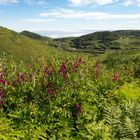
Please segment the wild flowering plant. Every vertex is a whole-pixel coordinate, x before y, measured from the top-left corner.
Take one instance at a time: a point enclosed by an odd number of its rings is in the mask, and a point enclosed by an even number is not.
[[[44,69],[44,75],[42,79],[44,80],[42,82],[43,88],[45,88],[45,90],[49,95],[51,94],[55,94],[55,95],[61,91],[65,89],[66,86],[70,84],[71,85],[69,82],[71,82],[72,78],[75,77],[78,69],[83,62],[81,58],[79,58],[73,63],[75,64],[71,64],[69,61],[65,61],[63,60],[60,64],[58,68],[52,64],[50,64],[45,68]]]
[[[75,103],[73,107],[73,112],[72,113],[73,117],[78,117],[82,111],[82,107],[81,103]]]
[[[112,77],[113,82],[114,81],[118,81],[119,79],[119,73],[115,72]]]
[[[108,70],[101,62],[97,60],[93,66],[92,60],[89,67],[88,62],[84,62],[82,58],[71,59],[67,58],[68,59],[62,59],[55,62],[42,62],[36,61],[29,64],[20,63],[19,65],[13,64],[13,66],[7,62],[2,66],[0,74],[0,106],[2,109],[2,113],[8,118],[21,129],[23,129],[19,127],[30,122],[36,126],[35,130],[39,124],[44,131],[45,135],[39,134],[40,138],[49,139],[63,139],[61,138],[68,139],[70,138],[75,139],[103,139],[105,133],[110,131],[110,126],[104,121],[106,118],[105,109],[107,105],[113,106],[120,102],[119,98],[113,92],[119,88],[123,83],[125,78],[122,78],[121,72],[116,70]],[[107,114],[111,115],[108,120],[113,121],[112,116],[113,110]],[[103,130],[108,129],[105,131]],[[27,136],[27,130],[26,133]]]
[[[5,81],[6,73],[4,72],[0,72],[0,83],[4,85],[8,85],[9,82],[6,80]]]

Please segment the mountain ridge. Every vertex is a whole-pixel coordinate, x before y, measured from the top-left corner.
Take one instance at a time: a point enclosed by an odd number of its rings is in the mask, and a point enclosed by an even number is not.
[[[21,58],[33,56],[37,57],[41,56],[45,56],[49,57],[55,54],[61,54],[59,53],[63,50],[74,52],[72,51],[80,52],[96,54],[102,54],[109,50],[113,51],[116,50],[133,50],[140,49],[140,30],[126,30],[108,31],[104,31],[96,32],[88,34],[78,37],[54,38],[56,39],[45,36],[43,36],[33,32],[27,31],[25,30],[19,33],[16,32],[12,30],[10,30],[6,28],[0,27],[0,50],[1,50],[0,54],[2,54],[2,52],[7,52],[8,54],[12,54],[21,57]]]

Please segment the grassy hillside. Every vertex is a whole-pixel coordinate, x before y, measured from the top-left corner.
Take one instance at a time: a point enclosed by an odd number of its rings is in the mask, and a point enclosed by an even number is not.
[[[38,40],[32,39],[23,35],[19,34],[18,33],[2,27],[0,27],[0,54],[1,56],[3,52],[5,52],[14,56],[18,58],[22,58],[27,59],[31,57],[31,56],[36,57],[40,57],[44,56],[45,58],[49,58],[54,56],[60,54],[60,50],[54,48],[52,44],[52,46],[50,46],[43,42]]]
[[[36,57],[44,56],[44,57],[48,58],[61,54],[66,54],[66,52],[64,53],[60,53],[62,52],[66,50],[66,51],[77,52],[85,52],[93,54],[103,54],[109,51],[113,52],[119,50],[126,50],[124,51],[131,50],[136,50],[140,49],[140,31],[136,30],[137,31],[127,30],[123,30],[111,32],[110,31],[98,32],[93,33],[79,37],[73,37],[63,38],[53,39],[48,37],[42,36],[33,32],[25,31],[18,33],[2,27],[0,27],[0,55],[4,52],[5,52],[12,55],[17,57],[18,58],[22,58],[27,59],[31,57],[31,56]]]
[[[124,30],[119,30],[121,31],[116,31],[112,32],[108,31],[101,32],[97,32],[86,35],[80,37],[67,39],[63,39],[63,44],[67,46],[69,46],[74,49],[72,50],[77,50],[83,52],[88,52],[96,54],[102,54],[106,52],[108,50],[113,50],[111,51],[123,49],[129,50],[127,49],[139,49],[140,47],[140,31]],[[62,42],[62,39],[58,39],[57,41]]]
[[[118,50],[126,50],[139,49],[140,47],[140,31],[138,30],[119,30],[117,31],[112,31],[114,32],[107,31],[97,32],[81,36],[82,37],[73,37],[61,38],[53,39],[36,34],[28,31],[24,31],[20,34],[22,34],[31,38],[39,40],[51,46],[51,45],[57,47],[55,48],[60,48],[68,51],[72,51],[85,52],[97,54],[102,54],[109,50],[115,51]]]
[[[46,42],[46,43],[52,40],[50,37],[42,36],[33,32],[28,31],[24,30],[26,31],[21,31],[23,32],[19,33],[30,38],[42,41]]]
[[[53,46],[56,48],[58,48],[69,51],[73,51],[74,50],[71,46],[71,41],[76,38],[73,37],[61,38],[54,39],[49,37],[43,36],[40,35],[29,31],[24,31],[19,34],[21,34],[32,39],[38,40],[48,45]]]
[[[140,30],[117,30],[119,31],[114,31],[114,33],[118,33],[116,34],[123,36],[127,36],[140,37]]]

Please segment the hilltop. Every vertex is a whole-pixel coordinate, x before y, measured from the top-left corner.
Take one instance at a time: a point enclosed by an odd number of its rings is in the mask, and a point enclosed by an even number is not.
[[[46,42],[46,43],[52,40],[52,38],[44,36],[42,36],[36,33],[24,30],[24,32],[23,30],[20,34],[28,37],[32,39],[34,39]]]

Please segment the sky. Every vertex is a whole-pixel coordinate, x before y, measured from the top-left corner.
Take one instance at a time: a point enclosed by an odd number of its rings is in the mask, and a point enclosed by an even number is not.
[[[42,35],[53,37],[79,36],[85,34],[97,31],[115,30],[128,29],[140,29],[140,0],[0,0],[0,26],[1,26],[20,32],[26,30],[38,33]]]

